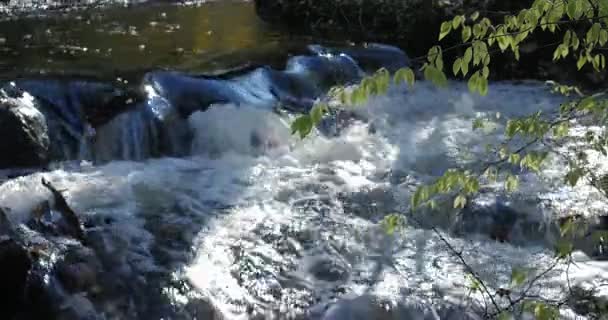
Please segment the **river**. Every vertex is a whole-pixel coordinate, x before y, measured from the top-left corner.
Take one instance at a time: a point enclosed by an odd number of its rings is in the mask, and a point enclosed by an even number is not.
[[[148,123],[128,111],[96,130],[97,142],[81,150],[79,158],[54,162],[49,170],[11,179],[0,185],[0,206],[6,208],[14,225],[28,220],[35,205],[51,196],[40,181],[43,177],[63,191],[65,198],[84,223],[102,269],[90,289],[74,293],[60,291],[64,319],[436,319],[476,319],[475,313],[484,305],[479,292],[472,292],[463,266],[443,242],[446,238],[492,288],[508,288],[513,265],[527,269],[532,275],[541,272],[553,262],[551,225],[556,217],[574,212],[588,216],[601,215],[607,208],[600,195],[588,186],[566,187],[561,180],[563,164],[558,158],[548,160],[541,179],[529,173],[519,173],[521,189],[506,195],[501,184],[487,184],[475,203],[492,208],[498,203],[518,212],[517,232],[510,243],[491,240],[486,226],[476,218],[460,218],[448,207],[418,217],[424,225],[411,222],[394,234],[388,234],[379,222],[386,214],[408,211],[410,195],[418,184],[430,181],[452,166],[472,166],[485,160],[485,143],[503,140],[500,133],[507,119],[541,109],[550,111],[563,100],[540,82],[493,82],[486,98],[468,92],[465,84],[455,81],[441,90],[421,80],[412,90],[399,85],[352,111],[355,115],[331,130],[316,130],[304,140],[290,134],[293,112],[272,110],[274,101],[259,96],[236,103],[214,103],[200,110],[193,110],[178,124],[191,130],[188,140],[169,143],[185,144],[184,153],[156,156],[144,146],[154,139],[145,134]],[[192,5],[154,5],[52,14],[0,21],[0,68],[3,79],[64,79],[82,75],[100,81],[141,81],[141,76],[168,69],[187,74],[213,74],[245,65],[268,65],[281,69],[291,56],[303,53],[307,45],[321,43],[315,39],[289,36],[258,21],[249,2],[214,1]],[[577,264],[565,278],[565,264],[546,274],[530,291],[550,299],[561,299],[569,282],[591,285],[608,281],[608,265],[576,251]],[[161,89],[151,90],[149,78],[141,85],[149,89],[145,106],[156,106]],[[481,116],[492,119],[487,131],[472,130],[472,120]],[[574,318],[572,310],[564,309],[563,318]],[[176,108],[168,97],[162,106]],[[256,81],[239,81],[255,88]],[[465,233],[454,231],[464,225]],[[93,149],[96,157],[85,156]]]

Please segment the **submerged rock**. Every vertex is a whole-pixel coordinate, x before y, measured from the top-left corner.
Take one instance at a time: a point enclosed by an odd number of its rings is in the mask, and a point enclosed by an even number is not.
[[[407,303],[397,304],[390,303],[369,295],[364,295],[353,298],[345,298],[338,301],[329,308],[322,317],[321,320],[392,320],[406,319],[427,320],[445,319],[450,320],[475,320],[482,319],[472,312],[456,307],[448,306],[405,304]]]
[[[515,244],[529,244],[530,242],[553,243],[557,234],[554,224],[549,221],[542,221],[542,215],[537,208],[526,208],[521,204],[516,204],[511,200],[497,196],[486,196],[471,200],[464,209],[458,214],[454,230],[458,234],[486,234],[490,239],[501,242],[507,242]]]
[[[19,98],[12,98],[6,97],[0,90],[0,135],[2,138],[2,143],[0,143],[0,168],[19,167],[39,167],[47,165],[49,161],[49,142],[48,129],[45,117],[37,108],[32,97],[28,95],[24,95]]]

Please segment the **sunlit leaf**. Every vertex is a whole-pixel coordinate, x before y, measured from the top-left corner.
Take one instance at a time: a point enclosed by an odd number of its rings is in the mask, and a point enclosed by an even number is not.
[[[526,280],[527,276],[525,271],[521,269],[515,268],[512,269],[511,278],[511,285],[514,286],[519,286],[523,284]]]
[[[511,192],[516,191],[519,185],[519,181],[517,177],[512,175],[508,175],[505,182],[505,187],[508,192]]]
[[[444,38],[451,32],[452,28],[452,23],[447,21],[442,23],[440,29],[439,40],[441,40]]]
[[[467,202],[466,196],[462,195],[458,195],[454,200],[454,204],[453,205],[455,209],[461,209],[465,207]]]

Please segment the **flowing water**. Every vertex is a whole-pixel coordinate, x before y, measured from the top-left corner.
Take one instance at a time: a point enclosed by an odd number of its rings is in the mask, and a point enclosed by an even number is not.
[[[555,217],[575,211],[590,216],[604,213],[607,207],[587,185],[573,189],[563,185],[559,176],[564,164],[552,158],[543,169],[543,178],[520,172],[522,190],[507,196],[500,185],[487,185],[477,202],[502,201],[523,215],[525,222],[538,228],[504,244],[490,239],[481,226],[473,225],[467,233],[452,232],[457,219],[448,207],[418,218],[422,224],[411,223],[394,234],[387,234],[379,222],[385,214],[408,211],[409,198],[417,184],[432,180],[451,166],[474,166],[485,159],[485,142],[501,140],[500,131],[507,119],[540,109],[551,111],[563,98],[551,94],[543,84],[532,82],[503,82],[491,84],[489,96],[480,97],[468,92],[465,84],[454,82],[443,90],[421,81],[413,90],[393,86],[386,96],[373,98],[344,123],[330,122],[334,129],[317,131],[304,141],[290,134],[289,124],[294,115],[259,106],[277,103],[257,95],[234,103],[212,103],[209,109],[189,112],[179,125],[191,129],[188,140],[170,142],[184,150],[179,156],[150,158],[153,152],[140,150],[153,139],[141,132],[150,132],[135,110],[122,114],[97,130],[99,152],[121,144],[130,145],[92,162],[80,149],[80,161],[57,162],[54,170],[11,179],[0,186],[0,206],[10,209],[11,222],[27,221],[34,205],[51,196],[39,182],[42,176],[62,190],[72,208],[87,222],[90,237],[101,237],[102,248],[96,248],[106,270],[122,288],[118,293],[107,288],[103,294],[89,294],[90,306],[72,296],[64,302],[76,305],[91,319],[214,319],[287,319],[433,319],[438,313],[442,319],[469,319],[482,304],[477,293],[471,293],[463,265],[451,254],[441,237],[448,240],[494,289],[509,285],[512,265],[538,272],[551,264],[553,254],[548,226]],[[66,39],[73,39],[74,57],[54,56],[48,64],[40,60],[41,52],[58,49],[52,37],[32,36],[37,45],[15,49],[24,42],[7,36],[6,51],[19,50],[18,56],[1,56],[8,75],[28,69],[97,70],[110,66],[124,71],[164,67],[190,71],[213,70],[214,55],[223,56],[237,49],[252,53],[287,49],[279,39],[286,37],[269,29],[254,18],[250,3],[220,2],[194,7],[169,6],[103,10],[83,19],[45,18],[51,34],[65,33]],[[577,263],[566,280],[561,266],[549,273],[531,291],[559,300],[568,281],[592,284],[607,281],[608,265],[576,252]],[[161,97],[165,108],[177,108],[160,82],[148,81],[145,106],[154,106]],[[476,117],[494,118],[485,131],[473,131],[471,123]],[[166,54],[179,46],[190,58]],[[94,48],[107,49],[115,46],[112,54],[98,56]],[[178,23],[185,32],[166,33]],[[142,51],[138,47],[145,39],[152,41]],[[128,35],[132,23],[140,36]],[[260,82],[248,80],[239,82],[254,87]],[[437,234],[429,226],[451,231]],[[100,22],[110,16],[119,23]],[[2,22],[15,26],[21,20]]]

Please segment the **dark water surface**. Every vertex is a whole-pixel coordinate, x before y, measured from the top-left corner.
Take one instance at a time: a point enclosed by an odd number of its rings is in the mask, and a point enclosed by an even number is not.
[[[290,37],[287,33],[265,24],[256,16],[253,2],[223,0],[188,5],[178,4],[148,4],[128,7],[118,6],[67,12],[53,12],[40,15],[0,20],[0,76],[6,79],[21,75],[52,74],[83,75],[94,75],[98,77],[115,77],[132,73],[140,73],[147,70],[164,68],[194,72],[210,72],[251,63],[276,64],[297,47],[307,41]]]

